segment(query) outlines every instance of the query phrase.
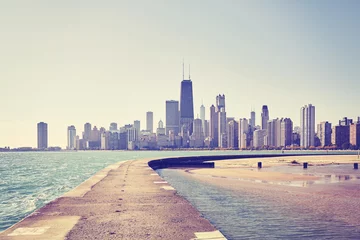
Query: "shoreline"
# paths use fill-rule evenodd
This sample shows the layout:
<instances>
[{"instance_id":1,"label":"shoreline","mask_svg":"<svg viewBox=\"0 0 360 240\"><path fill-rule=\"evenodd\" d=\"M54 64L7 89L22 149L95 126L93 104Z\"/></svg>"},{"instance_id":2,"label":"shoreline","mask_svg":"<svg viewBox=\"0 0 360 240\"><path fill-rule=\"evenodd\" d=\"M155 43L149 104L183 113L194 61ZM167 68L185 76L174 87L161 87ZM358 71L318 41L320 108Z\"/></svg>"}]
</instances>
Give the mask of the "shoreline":
<instances>
[{"instance_id":1,"label":"shoreline","mask_svg":"<svg viewBox=\"0 0 360 240\"><path fill-rule=\"evenodd\" d=\"M254 159L224 161L217 161L215 169L178 169L174 171L178 171L188 178L228 190L240 197L244 195L254 196L275 207L284 206L299 214L306 212L310 212L316 217L323 216L330 221L341 222L346 225L353 226L360 230L360 217L355 210L360 208L360 203L358 200L360 197L360 170L354 169L352 164L360 161L356 156L348 156L306 156L282 158ZM292 159L296 159L299 163L306 162L311 163L307 169L303 169L303 165L291 165ZM263 169L257 169L257 161L262 161L263 165Z\"/></svg>"},{"instance_id":2,"label":"shoreline","mask_svg":"<svg viewBox=\"0 0 360 240\"><path fill-rule=\"evenodd\" d=\"M123 221L137 222L140 218L132 201L126 203L125 209L123 209L123 198L114 197L115 192L108 192L115 190L118 196L127 195L128 190L130 190L130 198L137 197L134 193L142 194L137 187L128 183L127 178L131 178L133 182L145 180L140 178L146 178L146 182L143 182L144 190L149 196L143 195L152 206L159 209L162 214L159 218L166 219L162 224L167 224L175 219L183 219L172 227L176 229L179 224L183 223L183 228L190 225L186 221L191 221L190 226L196 225L198 230L192 228L190 232L181 232L189 238L197 239L196 237L198 232L209 232L215 234L220 234L208 220L201 217L201 214L187 201L181 197L176 195L176 190L161 178L154 170L148 166L151 161L161 160L165 158L152 159L145 159L122 161L108 166L98 172L73 189L52 201L47 204L0 233L0 239L26 239L30 236L36 236L37 239L47 239L50 237L53 239L76 239L83 234L80 229L88 227L86 221L92 216L91 211L97 211L97 206L102 206L109 207L108 204L117 209L115 213L125 213L131 209L133 215L124 217ZM235 160L227 160L215 161L218 168L223 168L226 166L230 168L236 168L237 164L249 167L257 163L258 159L244 159ZM276 158L310 158L315 156L290 156L286 157L269 155L259 159L267 163L271 163ZM164 211L164 208L171 209L179 203L180 201L190 214L184 214L183 209L178 209L174 216L170 216L169 210ZM160 199L172 199L173 203L169 204L159 205L153 198L157 199L160 195ZM100 200L103 195L114 200L102 202ZM322 158L337 157L341 155L321 155ZM108 232L104 237L107 237L121 233ZM142 239L147 238L143 231L137 238ZM112 216L105 220L111 222L118 217ZM114 179L120 179L124 180L121 185L120 182L114 183ZM155 209L144 209L144 213L147 214ZM87 206L86 211L82 210L84 204L92 205L92 207ZM154 230L148 229L146 234L154 234ZM92 231L98 226L96 224L87 230ZM213 169L198 169L195 171L208 171ZM138 198L140 206L143 204L143 200ZM158 213L156 210L152 218L156 218ZM357 155L346 155L355 159ZM117 229L124 222L118 222ZM133 234L131 230L126 234ZM73 209L70 213L68 208ZM146 173L138 175L139 172ZM76 211L76 215L71 213ZM153 224L153 219L149 222ZM187 220L184 219L186 215ZM128 228L132 226L125 226ZM89 237L94 236L90 234Z\"/></svg>"},{"instance_id":3,"label":"shoreline","mask_svg":"<svg viewBox=\"0 0 360 240\"><path fill-rule=\"evenodd\" d=\"M161 178L154 170L149 167L148 162L153 159L145 159L122 161L108 166L98 172L73 189L50 202L0 233L0 239L77 239L82 238L93 239L97 238L106 239L128 238L135 239L149 239L168 238L172 236L182 236L188 239L204 239L204 237L216 237L221 240L226 238L187 201L181 197L176 195L176 190ZM134 226L133 222L143 222ZM140 208L145 209L139 213ZM168 230L162 229L166 226ZM152 208L147 207L148 203ZM135 186L136 182L140 184Z\"/></svg>"}]
</instances>

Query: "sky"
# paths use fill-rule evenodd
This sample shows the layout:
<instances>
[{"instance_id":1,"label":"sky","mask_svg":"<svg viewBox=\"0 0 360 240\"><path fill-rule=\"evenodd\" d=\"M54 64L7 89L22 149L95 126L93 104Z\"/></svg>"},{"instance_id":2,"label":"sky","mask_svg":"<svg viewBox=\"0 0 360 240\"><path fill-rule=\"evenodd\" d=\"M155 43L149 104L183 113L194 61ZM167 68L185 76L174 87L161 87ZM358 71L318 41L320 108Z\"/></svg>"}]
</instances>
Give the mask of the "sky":
<instances>
[{"instance_id":1,"label":"sky","mask_svg":"<svg viewBox=\"0 0 360 240\"><path fill-rule=\"evenodd\" d=\"M89 122L94 126L108 128L111 121L121 125L128 124L140 119L142 130L146 125L146 111L154 111L154 128L160 119L165 120L165 100L180 100L180 85L182 78L182 63L184 58L186 79L190 63L193 86L195 117L199 112L200 104L204 104L206 108L206 118L209 119L209 108L218 94L225 94L227 117L249 118L251 109L256 111L256 123L260 124L261 105L268 105L270 118L291 117L295 126L300 124L300 107L310 103L316 106L316 122L329 121L335 124L343 117L357 118L360 114L359 102L360 78L360 20L358 16L360 1L305 0L301 1L281 0L270 1L204 0L154 0L150 1L122 0L62 0L13 0L0 2L0 39L0 102L2 106L0 116L0 147L6 146L15 147L26 146L37 147L37 123L41 121L48 123L49 145L65 147L67 143L67 126L75 125L80 136L85 122Z\"/></svg>"}]
</instances>

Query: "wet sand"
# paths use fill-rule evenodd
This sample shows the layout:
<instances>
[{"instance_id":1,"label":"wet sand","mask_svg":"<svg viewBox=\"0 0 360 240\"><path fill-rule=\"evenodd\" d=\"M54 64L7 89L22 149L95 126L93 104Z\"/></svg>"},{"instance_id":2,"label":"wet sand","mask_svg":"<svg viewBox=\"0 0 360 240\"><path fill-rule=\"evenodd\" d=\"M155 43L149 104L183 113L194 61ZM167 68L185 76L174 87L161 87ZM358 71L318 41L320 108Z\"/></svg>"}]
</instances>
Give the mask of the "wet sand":
<instances>
[{"instance_id":1,"label":"wet sand","mask_svg":"<svg viewBox=\"0 0 360 240\"><path fill-rule=\"evenodd\" d=\"M303 156L299 157L270 158L254 159L215 161L215 169L190 169L180 170L185 176L223 188L229 189L235 194L241 195L246 194L251 194L263 199L271 204L288 206L294 214L308 212L327 220L332 221L340 221L353 226L360 228L360 215L357 210L360 209L360 180L355 178L354 181L339 181L334 183L321 182L325 174L330 174L334 170L333 166L339 166L343 165L346 174L358 176L360 179L360 170L353 170L353 162L359 162L358 156ZM302 169L302 162L308 162L310 172ZM263 163L263 169L257 170L257 164L259 161ZM292 184L297 182L304 183L311 182L315 183L310 185ZM295 159L299 164L291 164ZM315 184L317 180L322 184Z\"/></svg>"}]
</instances>

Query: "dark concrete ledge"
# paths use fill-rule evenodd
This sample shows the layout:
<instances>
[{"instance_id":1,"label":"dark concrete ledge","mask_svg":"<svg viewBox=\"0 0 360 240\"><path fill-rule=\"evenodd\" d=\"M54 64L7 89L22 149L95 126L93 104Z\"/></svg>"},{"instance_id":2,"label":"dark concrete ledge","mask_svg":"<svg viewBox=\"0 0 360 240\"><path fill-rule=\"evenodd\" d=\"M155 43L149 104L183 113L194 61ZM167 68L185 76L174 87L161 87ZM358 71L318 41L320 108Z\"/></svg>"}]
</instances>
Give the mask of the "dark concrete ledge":
<instances>
[{"instance_id":1,"label":"dark concrete ledge","mask_svg":"<svg viewBox=\"0 0 360 240\"><path fill-rule=\"evenodd\" d=\"M312 154L314 153L304 154L291 154L286 153L282 154L257 154L235 155L220 155L198 156L174 157L165 158L149 161L148 164L153 170L159 169L175 167L182 167L205 168L214 168L214 163L206 163L209 161L227 160L236 159L262 158L273 157L280 157L303 156L315 156L324 155L324 153ZM328 155L340 155L338 154L325 154Z\"/></svg>"}]
</instances>

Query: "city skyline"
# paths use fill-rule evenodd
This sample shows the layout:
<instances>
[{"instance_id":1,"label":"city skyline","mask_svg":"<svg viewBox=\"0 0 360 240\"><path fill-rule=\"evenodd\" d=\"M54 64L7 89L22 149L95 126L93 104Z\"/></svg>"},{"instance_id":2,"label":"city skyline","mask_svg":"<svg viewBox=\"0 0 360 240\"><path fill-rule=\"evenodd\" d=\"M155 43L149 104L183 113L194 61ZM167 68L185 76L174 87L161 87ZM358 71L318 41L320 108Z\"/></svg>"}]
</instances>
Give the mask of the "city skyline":
<instances>
[{"instance_id":1,"label":"city skyline","mask_svg":"<svg viewBox=\"0 0 360 240\"><path fill-rule=\"evenodd\" d=\"M199 108L203 102L209 121L209 108L214 102L214 96L220 93L226 95L227 104L226 116L249 119L251 108L256 110L256 125L260 125L262 104L269 107L270 119L285 117L292 119L294 126L300 126L299 107L312 102L316 107L316 124L325 121L335 124L341 117L357 118L357 94L359 90L359 39L357 10L360 4L356 1L349 1L345 4L333 1L308 3L303 2L281 3L224 1L220 2L192 2L188 1L171 3L142 1L141 8L152 14L139 14L139 3L110 1L106 4L79 0L75 3L55 3L15 1L1 3L0 13L3 32L0 61L3 67L0 76L3 91L0 97L3 107L0 119L0 146L18 147L23 146L37 147L35 124L42 121L48 123L49 145L67 147L67 127L73 125L79 128L87 121L99 127L108 127L111 121L122 125L132 123L137 119L145 126L146 112L150 110L154 113L154 130L159 119L165 120L165 100L170 99L180 101L181 62L184 57L186 65L191 64L191 73L194 95L194 116L199 115ZM181 16L180 12L186 12L186 17Z\"/></svg>"}]
</instances>

